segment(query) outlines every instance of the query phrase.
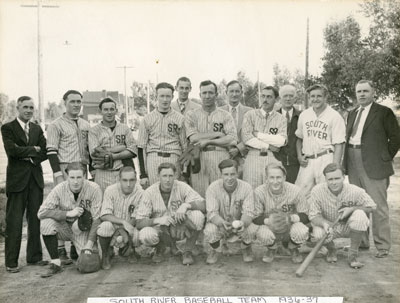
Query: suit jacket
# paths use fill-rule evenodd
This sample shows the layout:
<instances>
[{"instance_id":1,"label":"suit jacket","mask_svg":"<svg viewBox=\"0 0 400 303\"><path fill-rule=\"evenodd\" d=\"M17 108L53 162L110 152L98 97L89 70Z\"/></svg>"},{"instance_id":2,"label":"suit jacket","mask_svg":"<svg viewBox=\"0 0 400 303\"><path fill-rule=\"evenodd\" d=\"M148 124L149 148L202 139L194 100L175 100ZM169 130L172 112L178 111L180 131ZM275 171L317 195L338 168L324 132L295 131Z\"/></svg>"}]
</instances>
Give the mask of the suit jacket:
<instances>
[{"instance_id":1,"label":"suit jacket","mask_svg":"<svg viewBox=\"0 0 400 303\"><path fill-rule=\"evenodd\" d=\"M25 133L18 121L16 119L8 123L4 124L1 128L4 146L8 159L6 186L6 192L20 192L27 186L30 178L28 177L32 174L40 188L44 188L43 174L41 164L41 162L47 159L46 154L46 141L41 128L39 125L29 122L29 142L27 142ZM39 153L35 150L34 146L40 146L41 150ZM32 161L28 160L23 160L31 157Z\"/></svg>"},{"instance_id":2,"label":"suit jacket","mask_svg":"<svg viewBox=\"0 0 400 303\"><path fill-rule=\"evenodd\" d=\"M238 108L238 119L237 130L237 134L240 142L241 140L241 132L244 115L247 111L252 110L253 108L243 105L239 103ZM221 106L221 108L229 112L229 105L228 104Z\"/></svg>"},{"instance_id":3,"label":"suit jacket","mask_svg":"<svg viewBox=\"0 0 400 303\"><path fill-rule=\"evenodd\" d=\"M190 111L192 110L201 108L201 105L195 102L190 99L187 102L185 109L182 114L184 115ZM171 108L176 111L180 113L181 113L180 106L179 108L178 98L171 103Z\"/></svg>"},{"instance_id":4,"label":"suit jacket","mask_svg":"<svg viewBox=\"0 0 400 303\"><path fill-rule=\"evenodd\" d=\"M393 112L390 108L384 106L373 102L372 104L364 125L361 138L361 152L364 168L368 176L372 179L384 179L394 174L392 162L393 159L400 147L400 131L398 122ZM357 109L353 109L348 115L346 131L346 141L348 144L357 113ZM346 144L344 158L344 166L347 172L348 147Z\"/></svg>"},{"instance_id":5,"label":"suit jacket","mask_svg":"<svg viewBox=\"0 0 400 303\"><path fill-rule=\"evenodd\" d=\"M296 148L296 144L297 138L295 134L297 127L299 116L301 112L293 107L293 112L292 117L287 129L288 141L286 145L282 147L278 153L274 153L275 157L285 165L299 165ZM282 108L277 111L282 114Z\"/></svg>"}]
</instances>

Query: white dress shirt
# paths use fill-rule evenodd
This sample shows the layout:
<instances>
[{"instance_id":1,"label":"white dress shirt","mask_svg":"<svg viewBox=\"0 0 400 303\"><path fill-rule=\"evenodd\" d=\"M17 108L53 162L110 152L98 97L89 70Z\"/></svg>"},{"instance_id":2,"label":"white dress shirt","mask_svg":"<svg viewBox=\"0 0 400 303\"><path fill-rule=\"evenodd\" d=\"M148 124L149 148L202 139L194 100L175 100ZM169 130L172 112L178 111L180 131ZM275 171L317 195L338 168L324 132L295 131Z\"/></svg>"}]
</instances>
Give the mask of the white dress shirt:
<instances>
[{"instance_id":1,"label":"white dress shirt","mask_svg":"<svg viewBox=\"0 0 400 303\"><path fill-rule=\"evenodd\" d=\"M360 145L361 143L361 137L363 128L365 124L366 119L369 113L371 106L372 103L371 103L367 106L365 106L363 111L361 114L361 116L359 124L356 132L354 136L352 137L350 137L349 143L355 145ZM360 106L357 110L357 114L355 118L355 122L356 121L361 107Z\"/></svg>"}]
</instances>

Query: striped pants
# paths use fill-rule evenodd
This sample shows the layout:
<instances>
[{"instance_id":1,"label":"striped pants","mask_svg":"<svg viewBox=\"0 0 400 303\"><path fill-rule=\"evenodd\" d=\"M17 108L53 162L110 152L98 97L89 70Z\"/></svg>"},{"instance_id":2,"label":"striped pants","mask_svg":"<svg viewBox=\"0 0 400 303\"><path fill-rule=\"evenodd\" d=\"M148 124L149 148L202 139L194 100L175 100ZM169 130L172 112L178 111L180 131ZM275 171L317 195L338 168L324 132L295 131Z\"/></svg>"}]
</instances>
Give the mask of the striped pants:
<instances>
[{"instance_id":1,"label":"striped pants","mask_svg":"<svg viewBox=\"0 0 400 303\"><path fill-rule=\"evenodd\" d=\"M245 159L243 169L243 180L249 183L254 189L263 184L264 184L266 179L265 168L269 163L280 162L274 157L272 152L268 151L268 156L261 156L259 150L254 149L250 150Z\"/></svg>"},{"instance_id":2,"label":"striped pants","mask_svg":"<svg viewBox=\"0 0 400 303\"><path fill-rule=\"evenodd\" d=\"M264 246L269 246L273 245L277 240L283 241L287 241L291 240L294 244L300 245L308 240L309 236L309 228L300 222L297 222L293 224L292 223L289 233L283 234L281 235L275 234L270 230L268 226L264 225L260 225L250 224L247 230L247 238L242 238L245 243L257 242Z\"/></svg>"},{"instance_id":3,"label":"striped pants","mask_svg":"<svg viewBox=\"0 0 400 303\"><path fill-rule=\"evenodd\" d=\"M145 227L139 231L139 237L140 243L146 246L154 246L158 244L160 240L159 236L161 232L161 230L160 226L154 226L152 227ZM195 211L188 211L187 214L188 217L193 223L196 227L196 231L200 231L202 230L204 225L205 217L203 213L197 210L193 210Z\"/></svg>"},{"instance_id":4,"label":"striped pants","mask_svg":"<svg viewBox=\"0 0 400 303\"><path fill-rule=\"evenodd\" d=\"M179 179L181 173L180 164L178 161L179 156L176 154L170 154L170 157L164 157L158 156L156 152L152 152L147 154L146 159L146 167L150 185L151 185L157 182L159 178L158 177L158 168L161 163L171 163L175 165L177 169L177 179Z\"/></svg>"},{"instance_id":5,"label":"striped pants","mask_svg":"<svg viewBox=\"0 0 400 303\"><path fill-rule=\"evenodd\" d=\"M98 184L101 188L103 193L107 187L118 182L119 180L119 170L108 170L96 169L95 174L94 182Z\"/></svg>"},{"instance_id":6,"label":"striped pants","mask_svg":"<svg viewBox=\"0 0 400 303\"><path fill-rule=\"evenodd\" d=\"M84 232L79 230L77 226L77 220L73 223L65 221L57 221L50 218L46 218L41 221L40 231L43 236L52 235L56 235L58 240L67 241L71 241L74 245L77 251L78 255L87 242L88 241L89 231Z\"/></svg>"},{"instance_id":7,"label":"striped pants","mask_svg":"<svg viewBox=\"0 0 400 303\"><path fill-rule=\"evenodd\" d=\"M221 173L220 172L218 166L221 161L229 158L229 154L227 151L219 150L215 150L211 151L202 151L200 154L201 169L199 173L195 174L191 173L191 182L193 189L197 192L203 197L205 197L205 194L208 187L212 182L220 178Z\"/></svg>"},{"instance_id":8,"label":"striped pants","mask_svg":"<svg viewBox=\"0 0 400 303\"><path fill-rule=\"evenodd\" d=\"M325 241L326 244L337 238L344 238L349 237L350 230L359 231L366 231L369 226L369 220L367 214L362 210L355 210L349 217L345 223L338 224L333 228L333 232L329 235ZM316 243L320 239L325 235L325 230L318 226L313 226L313 231L311 235L311 241Z\"/></svg>"}]
</instances>

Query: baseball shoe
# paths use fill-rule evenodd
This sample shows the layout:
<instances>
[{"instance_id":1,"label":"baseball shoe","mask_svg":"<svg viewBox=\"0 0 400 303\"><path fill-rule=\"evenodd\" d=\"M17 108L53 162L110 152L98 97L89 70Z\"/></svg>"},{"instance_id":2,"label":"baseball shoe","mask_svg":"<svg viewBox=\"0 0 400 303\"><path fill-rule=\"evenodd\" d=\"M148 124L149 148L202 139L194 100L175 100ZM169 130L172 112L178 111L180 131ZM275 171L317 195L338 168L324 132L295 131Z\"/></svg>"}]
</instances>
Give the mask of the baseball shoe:
<instances>
[{"instance_id":1,"label":"baseball shoe","mask_svg":"<svg viewBox=\"0 0 400 303\"><path fill-rule=\"evenodd\" d=\"M137 263L140 258L140 255L137 253L136 252L134 248L133 250L128 257L128 262L132 264L135 263Z\"/></svg>"},{"instance_id":2,"label":"baseball shoe","mask_svg":"<svg viewBox=\"0 0 400 303\"><path fill-rule=\"evenodd\" d=\"M303 261L303 257L300 253L298 249L299 248L295 248L290 250L291 254L291 258L293 263L298 264L302 262Z\"/></svg>"},{"instance_id":3,"label":"baseball shoe","mask_svg":"<svg viewBox=\"0 0 400 303\"><path fill-rule=\"evenodd\" d=\"M230 248L228 247L227 243L223 242L225 243L222 243L221 247L221 251L224 256L227 256L234 255L234 254Z\"/></svg>"},{"instance_id":4,"label":"baseball shoe","mask_svg":"<svg viewBox=\"0 0 400 303\"><path fill-rule=\"evenodd\" d=\"M379 249L376 255L374 256L377 258L385 258L389 255L389 251L385 249Z\"/></svg>"},{"instance_id":5,"label":"baseball shoe","mask_svg":"<svg viewBox=\"0 0 400 303\"><path fill-rule=\"evenodd\" d=\"M245 247L241 249L242 251L243 261L246 263L253 262L254 259L251 245L246 245Z\"/></svg>"},{"instance_id":6,"label":"baseball shoe","mask_svg":"<svg viewBox=\"0 0 400 303\"><path fill-rule=\"evenodd\" d=\"M163 246L159 245L155 247L155 252L152 258L152 261L155 263L160 263L164 261L164 255L163 255L165 251L165 246Z\"/></svg>"},{"instance_id":7,"label":"baseball shoe","mask_svg":"<svg viewBox=\"0 0 400 303\"><path fill-rule=\"evenodd\" d=\"M75 247L71 242L70 253L70 258L73 260L77 260L79 256L78 255Z\"/></svg>"},{"instance_id":8,"label":"baseball shoe","mask_svg":"<svg viewBox=\"0 0 400 303\"><path fill-rule=\"evenodd\" d=\"M6 271L10 273L16 273L20 272L20 270L18 266L14 267L6 267Z\"/></svg>"},{"instance_id":9,"label":"baseball shoe","mask_svg":"<svg viewBox=\"0 0 400 303\"><path fill-rule=\"evenodd\" d=\"M42 260L34 262L30 262L26 263L29 265L36 266L45 266L49 264L50 262L46 260Z\"/></svg>"},{"instance_id":10,"label":"baseball shoe","mask_svg":"<svg viewBox=\"0 0 400 303\"><path fill-rule=\"evenodd\" d=\"M73 263L73 262L69 257L68 259L67 253L65 248L63 247L64 248L59 248L58 250L59 258L61 261L61 265L69 265Z\"/></svg>"},{"instance_id":11,"label":"baseball shoe","mask_svg":"<svg viewBox=\"0 0 400 303\"><path fill-rule=\"evenodd\" d=\"M183 265L190 265L194 264L194 260L192 254L192 252L191 251L187 251L183 253L183 257L182 262Z\"/></svg>"},{"instance_id":12,"label":"baseball shoe","mask_svg":"<svg viewBox=\"0 0 400 303\"><path fill-rule=\"evenodd\" d=\"M53 263L51 263L49 268L48 271L41 275L42 278L47 278L52 276L56 274L61 272L62 270L61 266L59 266Z\"/></svg>"},{"instance_id":13,"label":"baseball shoe","mask_svg":"<svg viewBox=\"0 0 400 303\"><path fill-rule=\"evenodd\" d=\"M272 263L276 254L277 249L270 249L269 247L265 253L262 259L263 262L268 263Z\"/></svg>"},{"instance_id":14,"label":"baseball shoe","mask_svg":"<svg viewBox=\"0 0 400 303\"><path fill-rule=\"evenodd\" d=\"M337 251L335 245L333 241L327 244L327 246L328 252L326 256L326 261L329 263L336 263L337 261Z\"/></svg>"},{"instance_id":15,"label":"baseball shoe","mask_svg":"<svg viewBox=\"0 0 400 303\"><path fill-rule=\"evenodd\" d=\"M218 260L218 253L215 249L211 249L207 257L206 262L208 264L215 264Z\"/></svg>"},{"instance_id":16,"label":"baseball shoe","mask_svg":"<svg viewBox=\"0 0 400 303\"><path fill-rule=\"evenodd\" d=\"M349 266L354 269L358 269L364 266L364 264L358 261L357 258L357 252L351 251L349 253L348 260Z\"/></svg>"}]
</instances>

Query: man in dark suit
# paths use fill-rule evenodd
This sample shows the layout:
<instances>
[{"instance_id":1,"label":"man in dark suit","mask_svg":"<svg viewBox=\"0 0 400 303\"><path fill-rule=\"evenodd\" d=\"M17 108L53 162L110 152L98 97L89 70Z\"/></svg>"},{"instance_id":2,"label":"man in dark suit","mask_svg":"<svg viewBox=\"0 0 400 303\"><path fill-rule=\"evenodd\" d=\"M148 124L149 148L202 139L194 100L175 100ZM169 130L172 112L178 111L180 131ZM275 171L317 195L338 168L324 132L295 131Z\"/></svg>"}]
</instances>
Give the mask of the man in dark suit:
<instances>
[{"instance_id":1,"label":"man in dark suit","mask_svg":"<svg viewBox=\"0 0 400 303\"><path fill-rule=\"evenodd\" d=\"M227 96L228 100L228 104L221 106L221 108L229 112L232 116L234 120L237 129L238 141L238 145L230 147L229 152L231 158L238 162L238 170L239 178L242 179L243 171L243 165L244 161L243 159L246 155L248 150L241 138L241 132L244 114L253 108L240 104L243 97L243 92L242 85L236 80L232 80L227 84L226 91Z\"/></svg>"},{"instance_id":2,"label":"man in dark suit","mask_svg":"<svg viewBox=\"0 0 400 303\"><path fill-rule=\"evenodd\" d=\"M1 127L1 131L5 150L8 157L8 162L6 180L6 192L7 196L6 217L5 262L7 271L13 273L19 272L18 262L21 243L24 210L27 209L28 234L26 259L28 264L41 265L45 265L46 261L42 261L42 250L40 238L40 223L37 214L43 199L43 193L44 183L41 162L46 160L46 141L41 128L39 125L29 122L33 115L34 109L34 104L32 99L26 96L22 96L17 100L18 117L11 122L5 124Z\"/></svg>"},{"instance_id":3,"label":"man in dark suit","mask_svg":"<svg viewBox=\"0 0 400 303\"><path fill-rule=\"evenodd\" d=\"M282 162L287 172L286 181L294 184L297 178L300 166L297 155L296 146L297 136L296 138L295 132L297 128L297 124L299 116L301 112L293 106L295 102L296 98L296 88L291 85L285 85L280 88L279 94L281 98L282 108L277 111L287 118L287 131L288 141L286 145L280 148L280 151L274 154L277 159Z\"/></svg>"},{"instance_id":4,"label":"man in dark suit","mask_svg":"<svg viewBox=\"0 0 400 303\"><path fill-rule=\"evenodd\" d=\"M360 80L356 86L356 92L357 100L360 106L350 112L347 119L346 142L344 164L349 178L349 182L365 189L368 194L373 198L377 206L376 210L372 214L372 227L374 243L378 251L375 257L382 258L388 255L391 245L391 240L389 218L389 209L387 201L387 188L389 184L389 177L394 174L392 161L400 147L400 129L396 118L392 110L374 102L375 94L375 88L372 82L367 80ZM369 248L369 241L365 240L363 244L364 248Z\"/></svg>"}]
</instances>

